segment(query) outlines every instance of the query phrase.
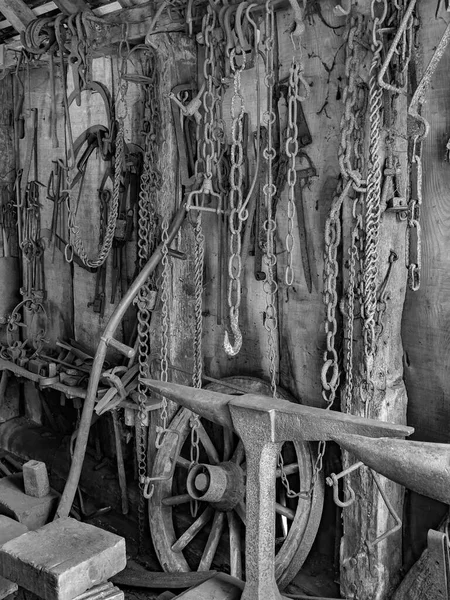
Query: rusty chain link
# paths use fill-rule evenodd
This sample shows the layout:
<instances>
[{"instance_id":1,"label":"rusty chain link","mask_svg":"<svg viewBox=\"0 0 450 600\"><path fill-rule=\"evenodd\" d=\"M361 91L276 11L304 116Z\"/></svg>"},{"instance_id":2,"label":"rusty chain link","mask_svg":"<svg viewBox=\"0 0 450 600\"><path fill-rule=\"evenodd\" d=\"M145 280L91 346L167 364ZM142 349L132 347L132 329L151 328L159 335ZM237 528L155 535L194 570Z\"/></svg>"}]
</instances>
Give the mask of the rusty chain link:
<instances>
[{"instance_id":1,"label":"rusty chain link","mask_svg":"<svg viewBox=\"0 0 450 600\"><path fill-rule=\"evenodd\" d=\"M413 142L413 146L411 170L411 198L409 206L406 239L406 266L408 270L408 285L412 291L418 291L421 281L421 249L422 241L420 221L422 202L422 149L423 141L417 138Z\"/></svg>"},{"instance_id":2,"label":"rusty chain link","mask_svg":"<svg viewBox=\"0 0 450 600\"><path fill-rule=\"evenodd\" d=\"M228 287L228 300L230 324L234 339L234 343L230 343L229 332L225 330L224 343L225 352L230 356L237 356L242 346L242 334L239 327L239 312L241 297L241 277L242 269L241 246L241 235L243 222L239 216L242 207L243 197L244 160L243 139L244 100L241 85L241 74L245 68L245 53L242 53L242 62L238 65L236 49L232 48L229 58L231 70L233 74L234 92L231 103L231 116L232 120L231 129L232 134L231 153L230 186L230 213L229 218L230 240L230 255L228 265L229 282Z\"/></svg>"},{"instance_id":3,"label":"rusty chain link","mask_svg":"<svg viewBox=\"0 0 450 600\"><path fill-rule=\"evenodd\" d=\"M76 221L76 209L72 208L71 198L72 174L70 168L67 176L67 193L66 204L68 208L68 220L69 240L65 249L65 256L73 260L73 252L76 252L83 264L91 268L100 267L106 260L112 248L119 208L121 186L123 185L123 169L125 153L124 130L124 125L128 112L126 97L128 86L126 78L127 59L123 56L118 87L118 95L116 105L116 117L118 124L115 142L114 173L113 189L111 202L108 212L108 218L106 228L97 258L90 258L80 235L80 227Z\"/></svg>"},{"instance_id":4,"label":"rusty chain link","mask_svg":"<svg viewBox=\"0 0 450 600\"><path fill-rule=\"evenodd\" d=\"M138 267L142 269L156 246L156 223L155 216L158 190L161 186L161 178L157 161L161 139L160 129L159 78L156 52L148 47L145 56L145 70L146 82L144 86L144 143L143 172L141 176L138 205ZM139 542L141 547L143 542L145 518L144 514L147 471L147 448L146 405L148 390L143 380L149 378L150 334L150 319L156 296L151 280L147 280L139 289L135 302L137 306L138 356L139 375L137 388L139 409L138 415L139 425L136 429L138 437L137 444L137 455L140 497L138 510Z\"/></svg>"},{"instance_id":5,"label":"rusty chain link","mask_svg":"<svg viewBox=\"0 0 450 600\"><path fill-rule=\"evenodd\" d=\"M289 163L287 173L288 196L287 215L287 232L285 244L287 253L287 263L285 271L285 282L287 286L292 286L294 279L293 257L294 245L294 238L293 233L296 210L295 205L295 187L297 179L296 163L296 159L299 149L298 141L297 110L298 104L301 66L294 57L291 64L289 78L288 109L288 115L287 138L285 144L285 150Z\"/></svg>"},{"instance_id":6,"label":"rusty chain link","mask_svg":"<svg viewBox=\"0 0 450 600\"><path fill-rule=\"evenodd\" d=\"M267 177L263 190L266 204L267 218L264 224L266 235L266 245L264 257L264 262L266 266L267 276L263 284L266 300L264 327L268 333L268 350L271 387L273 397L277 396L277 384L278 370L277 365L278 351L277 347L278 311L277 303L278 287L276 279L276 268L277 260L275 252L275 243L276 223L275 216L273 212L276 187L273 181L273 163L276 157L276 152L273 140L273 127L276 120L276 116L273 104L273 90L275 82L274 63L275 25L273 6L271 0L267 0L265 7L265 48L266 54L264 82L267 89L267 110L264 116L267 128L267 145L263 152L267 165L266 169Z\"/></svg>"},{"instance_id":7,"label":"rusty chain link","mask_svg":"<svg viewBox=\"0 0 450 600\"><path fill-rule=\"evenodd\" d=\"M381 63L381 54L383 47L379 30L387 15L387 0L372 0L371 15L373 20L372 35L372 49L373 55L370 69L369 86L369 147L365 223L364 293L364 309L363 332L366 391L368 394L373 387L371 380L376 346L376 321L378 274L378 251L380 230L381 208L381 191L382 173L380 157L382 102L382 89L378 82L378 73ZM377 16L377 4L382 6L381 16Z\"/></svg>"}]
</instances>

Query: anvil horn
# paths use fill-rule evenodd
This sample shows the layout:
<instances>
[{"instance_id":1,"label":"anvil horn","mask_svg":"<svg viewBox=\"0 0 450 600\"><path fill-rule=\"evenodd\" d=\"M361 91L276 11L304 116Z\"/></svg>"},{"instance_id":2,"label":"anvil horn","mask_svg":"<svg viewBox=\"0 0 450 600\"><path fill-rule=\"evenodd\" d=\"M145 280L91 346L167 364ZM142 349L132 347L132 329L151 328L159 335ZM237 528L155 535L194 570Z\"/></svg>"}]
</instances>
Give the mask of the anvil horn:
<instances>
[{"instance_id":1,"label":"anvil horn","mask_svg":"<svg viewBox=\"0 0 450 600\"><path fill-rule=\"evenodd\" d=\"M450 505L450 444L443 444L386 438L370 439L363 436L351 434L344 434L334 438L343 448L351 453L359 460L374 470L391 480L398 483L415 492Z\"/></svg>"},{"instance_id":2,"label":"anvil horn","mask_svg":"<svg viewBox=\"0 0 450 600\"><path fill-rule=\"evenodd\" d=\"M150 379L144 379L143 382L152 390L165 397L211 421L234 430L230 412L227 404L236 396L194 388L187 386Z\"/></svg>"},{"instance_id":3,"label":"anvil horn","mask_svg":"<svg viewBox=\"0 0 450 600\"><path fill-rule=\"evenodd\" d=\"M371 437L405 437L414 432L413 428L395 424L297 404L284 400L256 394L231 395L148 379L143 379L149 388L183 406L212 421L236 430L235 422L236 414L243 411L248 414L249 421L262 418L267 425L266 432L267 436L272 442L299 441L339 440L340 435L357 433Z\"/></svg>"}]
</instances>

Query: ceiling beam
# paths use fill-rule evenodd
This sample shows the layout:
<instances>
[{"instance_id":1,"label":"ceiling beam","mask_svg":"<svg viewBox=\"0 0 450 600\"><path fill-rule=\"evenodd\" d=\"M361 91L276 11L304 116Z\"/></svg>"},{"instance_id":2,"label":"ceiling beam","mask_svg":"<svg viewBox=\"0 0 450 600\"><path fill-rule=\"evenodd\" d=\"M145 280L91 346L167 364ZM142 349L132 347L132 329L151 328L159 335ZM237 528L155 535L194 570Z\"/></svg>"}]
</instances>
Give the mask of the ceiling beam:
<instances>
[{"instance_id":1,"label":"ceiling beam","mask_svg":"<svg viewBox=\"0 0 450 600\"><path fill-rule=\"evenodd\" d=\"M19 32L23 31L30 22L35 19L35 15L23 0L0 0L0 11L10 23L15 30Z\"/></svg>"},{"instance_id":2,"label":"ceiling beam","mask_svg":"<svg viewBox=\"0 0 450 600\"><path fill-rule=\"evenodd\" d=\"M54 0L55 4L62 13L68 15L77 13L83 11L91 11L89 5L83 0Z\"/></svg>"}]
</instances>

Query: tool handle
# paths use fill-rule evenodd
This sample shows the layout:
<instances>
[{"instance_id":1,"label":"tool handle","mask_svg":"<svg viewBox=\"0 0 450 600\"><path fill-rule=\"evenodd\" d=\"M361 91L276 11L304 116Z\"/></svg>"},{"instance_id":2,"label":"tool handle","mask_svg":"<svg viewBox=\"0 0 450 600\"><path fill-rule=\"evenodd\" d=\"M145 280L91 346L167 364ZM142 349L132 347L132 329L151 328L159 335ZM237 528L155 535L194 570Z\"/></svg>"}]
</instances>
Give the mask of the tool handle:
<instances>
[{"instance_id":1,"label":"tool handle","mask_svg":"<svg viewBox=\"0 0 450 600\"><path fill-rule=\"evenodd\" d=\"M132 358L135 356L136 352L135 348L133 348L119 341L114 338L102 338L106 345L114 348L128 358Z\"/></svg>"}]
</instances>

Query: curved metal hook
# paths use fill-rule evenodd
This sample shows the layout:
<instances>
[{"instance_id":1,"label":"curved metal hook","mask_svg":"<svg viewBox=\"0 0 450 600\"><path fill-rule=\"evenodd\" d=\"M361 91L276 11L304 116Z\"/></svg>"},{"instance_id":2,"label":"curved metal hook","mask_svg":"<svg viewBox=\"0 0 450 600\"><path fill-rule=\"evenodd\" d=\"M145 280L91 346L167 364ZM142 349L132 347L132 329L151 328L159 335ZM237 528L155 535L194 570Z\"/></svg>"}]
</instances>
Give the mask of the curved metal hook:
<instances>
[{"instance_id":1,"label":"curved metal hook","mask_svg":"<svg viewBox=\"0 0 450 600\"><path fill-rule=\"evenodd\" d=\"M225 351L228 356L236 356L239 352L242 346L242 334L239 327L239 310L236 308L232 308L230 311L230 326L235 340L234 345L231 344L228 332L225 330L224 341L224 347Z\"/></svg>"}]
</instances>

